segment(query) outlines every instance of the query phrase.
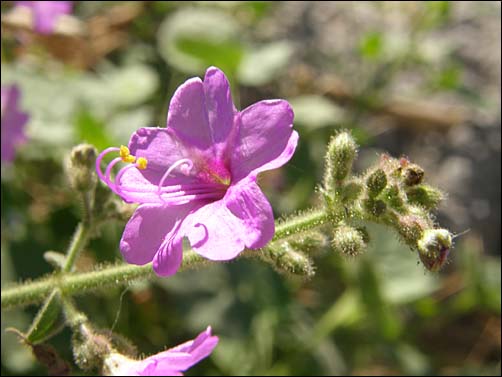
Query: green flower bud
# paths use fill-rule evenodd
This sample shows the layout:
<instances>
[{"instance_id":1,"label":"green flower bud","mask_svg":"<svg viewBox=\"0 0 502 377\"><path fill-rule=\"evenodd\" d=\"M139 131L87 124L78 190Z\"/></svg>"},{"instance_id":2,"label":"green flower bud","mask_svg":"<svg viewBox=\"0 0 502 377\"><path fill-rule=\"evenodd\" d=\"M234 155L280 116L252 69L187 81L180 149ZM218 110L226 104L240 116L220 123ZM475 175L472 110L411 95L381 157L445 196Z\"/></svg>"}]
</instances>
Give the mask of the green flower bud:
<instances>
[{"instance_id":1,"label":"green flower bud","mask_svg":"<svg viewBox=\"0 0 502 377\"><path fill-rule=\"evenodd\" d=\"M366 181L366 185L368 192L369 197L374 198L379 194L380 194L387 184L387 178L385 173L383 169L379 168L370 174Z\"/></svg>"},{"instance_id":2,"label":"green flower bud","mask_svg":"<svg viewBox=\"0 0 502 377\"><path fill-rule=\"evenodd\" d=\"M343 204L350 204L357 200L363 191L363 186L360 182L356 180L353 180L346 183L340 190L341 200Z\"/></svg>"},{"instance_id":3,"label":"green flower bud","mask_svg":"<svg viewBox=\"0 0 502 377\"><path fill-rule=\"evenodd\" d=\"M382 195L383 200L392 208L399 212L404 212L405 210L405 203L399 188L398 185L393 185L384 190L384 191Z\"/></svg>"},{"instance_id":4,"label":"green flower bud","mask_svg":"<svg viewBox=\"0 0 502 377\"><path fill-rule=\"evenodd\" d=\"M97 178L94 165L97 155L97 151L95 147L89 144L81 144L74 147L71 152L69 160L67 164L67 173L71 185L75 190L83 192L91 191L95 186L97 182Z\"/></svg>"},{"instance_id":5,"label":"green flower bud","mask_svg":"<svg viewBox=\"0 0 502 377\"><path fill-rule=\"evenodd\" d=\"M413 186L407 188L406 191L408 202L412 204L416 204L421 206L428 210L436 208L443 198L443 194L440 190L428 185L422 184Z\"/></svg>"},{"instance_id":6,"label":"green flower bud","mask_svg":"<svg viewBox=\"0 0 502 377\"><path fill-rule=\"evenodd\" d=\"M304 234L299 235L287 241L294 249L310 254L314 254L319 252L326 248L329 244L329 242L326 235L318 231L311 231Z\"/></svg>"},{"instance_id":7,"label":"green flower bud","mask_svg":"<svg viewBox=\"0 0 502 377\"><path fill-rule=\"evenodd\" d=\"M386 211L386 204L381 200L377 200L370 198L363 200L363 206L365 211L369 213L371 216L378 217L385 213Z\"/></svg>"},{"instance_id":8,"label":"green flower bud","mask_svg":"<svg viewBox=\"0 0 502 377\"><path fill-rule=\"evenodd\" d=\"M419 239L423 236L424 231L430 227L426 220L416 215L405 215L399 217L397 223L397 229L399 233L403 238L408 245L413 248L417 247L417 243Z\"/></svg>"},{"instance_id":9,"label":"green flower bud","mask_svg":"<svg viewBox=\"0 0 502 377\"><path fill-rule=\"evenodd\" d=\"M314 269L311 260L305 255L292 246L289 242L286 241L281 243L273 243L268 245L263 251L262 257L273 265L278 272L283 273L288 273L296 275L300 275L310 277L314 275Z\"/></svg>"},{"instance_id":10,"label":"green flower bud","mask_svg":"<svg viewBox=\"0 0 502 377\"><path fill-rule=\"evenodd\" d=\"M328 191L333 191L335 187L339 185L348 175L352 169L352 165L357 153L357 145L349 131L343 131L332 137L328 146L326 157L325 187Z\"/></svg>"},{"instance_id":11,"label":"green flower bud","mask_svg":"<svg viewBox=\"0 0 502 377\"><path fill-rule=\"evenodd\" d=\"M366 250L367 246L367 242L365 241L368 237L363 231L347 225L341 225L335 229L333 236L332 242L332 246L335 252L350 256L355 256L360 254Z\"/></svg>"},{"instance_id":12,"label":"green flower bud","mask_svg":"<svg viewBox=\"0 0 502 377\"><path fill-rule=\"evenodd\" d=\"M419 252L419 256L422 262L427 269L434 272L438 271L445 263L452 245L452 237L450 232L445 229L429 229L424 231L422 236L417 243L417 247Z\"/></svg>"}]
</instances>

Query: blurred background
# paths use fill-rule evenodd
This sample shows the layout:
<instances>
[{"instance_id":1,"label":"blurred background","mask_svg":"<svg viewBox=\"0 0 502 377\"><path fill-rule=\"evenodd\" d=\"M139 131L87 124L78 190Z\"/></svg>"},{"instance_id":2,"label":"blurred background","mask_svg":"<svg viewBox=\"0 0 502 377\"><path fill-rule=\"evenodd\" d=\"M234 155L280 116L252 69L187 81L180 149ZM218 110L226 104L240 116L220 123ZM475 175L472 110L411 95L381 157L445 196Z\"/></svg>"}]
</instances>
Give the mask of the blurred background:
<instances>
[{"instance_id":1,"label":"blurred background","mask_svg":"<svg viewBox=\"0 0 502 377\"><path fill-rule=\"evenodd\" d=\"M257 2L75 1L72 14L61 16L51 34L36 34L30 15L18 12L13 2L2 1L1 84L17 84L21 90L20 108L31 116L27 125L27 142L18 149L14 163L2 165L1 196L1 253L2 283L36 278L52 270L42 256L46 250L64 250L81 215L76 194L70 190L64 171L64 159L73 145L86 141L101 149L127 143L131 133L143 126L165 126L168 103L176 87L189 77L200 76L212 64L224 70L232 85L234 101L240 109L262 99L285 98L293 105L300 144L292 161L281 169L263 174L259 180L278 217L320 204L315 188L322 178L324 149L331 135L341 128L351 128L361 147L355 170L361 172L385 150L395 156L404 155L425 168L427 181L449 193L437 214L438 223L455 233L468 232L457 238L449 262L440 273L427 273L415 255L383 226L370 227L371 247L362 257L346 259L326 248L315 257L316 275L311 279L282 275L260 261L244 259L181 273L169 279L158 279L77 298L78 307L97 325L123 335L136 345L140 354L150 354L186 341L210 325L221 340L213 355L188 371L187 375L495 375L501 374L501 182L501 2ZM11 325L25 331L38 308L2 312L2 375L43 374L47 373L5 328ZM121 260L118 244L125 222L108 223L99 237L93 240L77 262L79 270L88 270L97 263ZM68 328L49 341L62 356L72 361Z\"/></svg>"}]
</instances>

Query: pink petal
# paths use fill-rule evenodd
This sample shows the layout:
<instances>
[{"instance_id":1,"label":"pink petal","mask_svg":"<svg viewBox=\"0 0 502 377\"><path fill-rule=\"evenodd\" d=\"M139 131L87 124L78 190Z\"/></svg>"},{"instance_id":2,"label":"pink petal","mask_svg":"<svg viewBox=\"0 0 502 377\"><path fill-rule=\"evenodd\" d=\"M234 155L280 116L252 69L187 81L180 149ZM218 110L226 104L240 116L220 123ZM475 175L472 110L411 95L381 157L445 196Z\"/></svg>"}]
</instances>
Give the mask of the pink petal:
<instances>
[{"instance_id":1,"label":"pink petal","mask_svg":"<svg viewBox=\"0 0 502 377\"><path fill-rule=\"evenodd\" d=\"M142 265L151 262L162 244L164 239L168 237L179 221L184 218L191 207L187 206L166 207L159 205L143 204L138 207L125 227L120 243L120 249L126 261L132 264ZM176 253L180 250L171 251L171 259L164 259L164 262L169 264L172 258L177 263L180 258ZM166 269L174 268L169 265Z\"/></svg>"},{"instance_id":2,"label":"pink petal","mask_svg":"<svg viewBox=\"0 0 502 377\"><path fill-rule=\"evenodd\" d=\"M156 254L153 261L153 268L156 274L159 276L165 277L173 275L177 272L182 262L183 253L182 240L182 236L177 234L168 234L165 239L172 238L165 243L164 242ZM178 229L174 228L173 232L176 233Z\"/></svg>"},{"instance_id":3,"label":"pink petal","mask_svg":"<svg viewBox=\"0 0 502 377\"><path fill-rule=\"evenodd\" d=\"M233 105L229 83L223 72L215 67L211 67L207 71L203 82L198 78L189 79L177 89L170 103L167 121L167 129L172 129L179 138L188 146L193 146L201 150L211 149L215 154L219 154L233 127L234 115L236 111Z\"/></svg>"},{"instance_id":4,"label":"pink petal","mask_svg":"<svg viewBox=\"0 0 502 377\"><path fill-rule=\"evenodd\" d=\"M17 1L15 5L28 7L32 8L34 23L34 29L38 32L44 34L49 34L53 31L58 18L62 15L71 13L72 9L72 1Z\"/></svg>"},{"instance_id":5,"label":"pink petal","mask_svg":"<svg viewBox=\"0 0 502 377\"><path fill-rule=\"evenodd\" d=\"M203 150L212 147L213 141L206 108L204 89L203 82L198 78L193 78L188 80L177 89L172 98L170 103L167 120L167 127L175 132L176 135L188 146L193 146Z\"/></svg>"},{"instance_id":6,"label":"pink petal","mask_svg":"<svg viewBox=\"0 0 502 377\"><path fill-rule=\"evenodd\" d=\"M211 131L213 143L221 143L226 141L233 127L234 117L236 111L233 104L231 94L230 85L226 77L222 71L215 67L210 67L206 72L203 84L206 102L205 102L208 115L209 124Z\"/></svg>"},{"instance_id":7,"label":"pink petal","mask_svg":"<svg viewBox=\"0 0 502 377\"><path fill-rule=\"evenodd\" d=\"M294 114L288 102L281 100L265 100L252 105L242 111L237 118L239 123L236 135L236 145L231 157L231 169L234 183L248 176L255 176L260 172L280 167L288 161L292 156L296 147L298 136L296 132L292 130Z\"/></svg>"},{"instance_id":8,"label":"pink petal","mask_svg":"<svg viewBox=\"0 0 502 377\"><path fill-rule=\"evenodd\" d=\"M237 184L230 187L224 199L227 208L244 224L246 231L241 234L247 248L260 248L266 245L273 237L275 231L275 227L273 211L269 202L259 187L254 180L242 180Z\"/></svg>"},{"instance_id":9,"label":"pink petal","mask_svg":"<svg viewBox=\"0 0 502 377\"><path fill-rule=\"evenodd\" d=\"M132 135L128 146L131 154L137 157L143 157L147 159L149 168L162 173L171 165L175 162L190 155L189 151L185 148L181 141L171 132L165 128L149 127L139 129Z\"/></svg>"},{"instance_id":10,"label":"pink petal","mask_svg":"<svg viewBox=\"0 0 502 377\"><path fill-rule=\"evenodd\" d=\"M243 223L230 212L223 200L219 200L208 204L191 213L183 224L183 234L187 236L194 251L208 259L215 260L227 260L235 258L245 247L245 235L246 229Z\"/></svg>"},{"instance_id":11,"label":"pink petal","mask_svg":"<svg viewBox=\"0 0 502 377\"><path fill-rule=\"evenodd\" d=\"M208 356L209 356L216 346L219 340L218 337L211 335L211 329L209 326L205 331L200 334L193 340L188 341L178 346L152 356L142 361L148 365L147 366L141 375L160 375L158 374L150 374L153 373L165 372L167 376L169 371L184 371ZM148 370L148 374L143 374Z\"/></svg>"},{"instance_id":12,"label":"pink petal","mask_svg":"<svg viewBox=\"0 0 502 377\"><path fill-rule=\"evenodd\" d=\"M10 85L8 86L2 86L1 91L1 157L2 161L10 161L14 160L16 147L20 144L26 142L25 127L29 118L28 114L20 110L19 106L20 92L19 88L15 85Z\"/></svg>"}]
</instances>

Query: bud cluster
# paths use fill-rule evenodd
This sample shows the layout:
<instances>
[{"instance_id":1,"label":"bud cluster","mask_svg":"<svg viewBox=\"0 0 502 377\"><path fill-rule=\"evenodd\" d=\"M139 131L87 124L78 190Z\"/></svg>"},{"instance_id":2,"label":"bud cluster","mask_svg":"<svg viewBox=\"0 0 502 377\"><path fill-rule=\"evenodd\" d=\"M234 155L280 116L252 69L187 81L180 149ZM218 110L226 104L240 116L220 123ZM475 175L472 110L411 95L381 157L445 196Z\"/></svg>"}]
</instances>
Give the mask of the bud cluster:
<instances>
[{"instance_id":1,"label":"bud cluster","mask_svg":"<svg viewBox=\"0 0 502 377\"><path fill-rule=\"evenodd\" d=\"M348 131L342 131L333 137L329 144L326 156L326 168L323 191L327 210L330 214L330 219L335 228L333 233L332 248L337 252L353 256L359 254L366 249L368 241L367 233L355 225L361 221L369 221L387 225L395 229L405 243L413 249L418 251L419 256L426 268L432 271L438 271L445 262L452 244L451 233L445 229L437 229L430 211L436 208L444 196L441 191L423 182L425 174L424 170L404 157L397 159L386 154L382 155L376 165L360 176L351 175L352 166L357 153L357 145Z\"/></svg>"}]
</instances>

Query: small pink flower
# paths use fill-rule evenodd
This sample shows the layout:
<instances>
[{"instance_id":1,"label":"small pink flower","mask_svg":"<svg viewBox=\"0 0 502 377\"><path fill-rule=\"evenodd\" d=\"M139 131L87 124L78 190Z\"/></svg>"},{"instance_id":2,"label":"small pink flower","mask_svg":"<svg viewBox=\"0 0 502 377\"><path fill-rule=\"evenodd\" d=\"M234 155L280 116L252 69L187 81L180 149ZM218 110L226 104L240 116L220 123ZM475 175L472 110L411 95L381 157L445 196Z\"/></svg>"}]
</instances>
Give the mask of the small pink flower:
<instances>
[{"instance_id":1,"label":"small pink flower","mask_svg":"<svg viewBox=\"0 0 502 377\"><path fill-rule=\"evenodd\" d=\"M15 1L16 6L27 7L31 9L33 20L34 30L41 34L50 34L54 31L57 20L61 15L70 14L72 10L72 1Z\"/></svg>"},{"instance_id":2,"label":"small pink flower","mask_svg":"<svg viewBox=\"0 0 502 377\"><path fill-rule=\"evenodd\" d=\"M216 346L219 340L218 337L211 335L211 326L204 331L193 340L188 341L178 346L141 360L136 360L130 359L123 355L118 353L111 353L104 361L105 375L130 376L181 376L188 369L209 355Z\"/></svg>"},{"instance_id":3,"label":"small pink flower","mask_svg":"<svg viewBox=\"0 0 502 377\"><path fill-rule=\"evenodd\" d=\"M127 262L141 265L152 261L155 272L161 276L169 276L177 271L182 261L182 238L186 236L195 252L211 260L228 260L234 258L247 247L254 249L263 247L272 239L275 229L272 208L256 182L258 173L282 166L293 156L299 136L292 128L294 114L288 102L281 100L260 101L239 112L234 107L227 78L219 69L212 67L207 70L204 81L197 78L189 79L177 89L170 103L166 128L142 128L132 135L128 147L109 148L102 152L96 162L98 175L112 190L126 201L141 203L126 226L119 247ZM100 166L103 156L111 152L120 152L120 157L115 158L103 173ZM111 175L112 168L121 161L132 163L120 170L112 182Z\"/></svg>"},{"instance_id":4,"label":"small pink flower","mask_svg":"<svg viewBox=\"0 0 502 377\"><path fill-rule=\"evenodd\" d=\"M11 162L14 159L16 147L26 141L25 128L28 118L28 114L19 109L20 89L15 85L1 86L1 161Z\"/></svg>"}]
</instances>

